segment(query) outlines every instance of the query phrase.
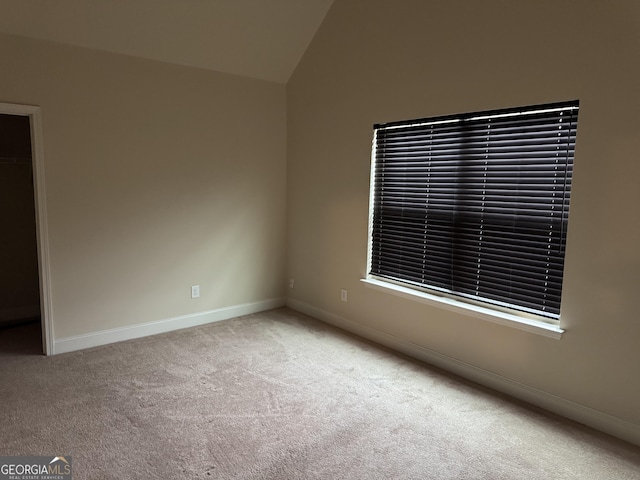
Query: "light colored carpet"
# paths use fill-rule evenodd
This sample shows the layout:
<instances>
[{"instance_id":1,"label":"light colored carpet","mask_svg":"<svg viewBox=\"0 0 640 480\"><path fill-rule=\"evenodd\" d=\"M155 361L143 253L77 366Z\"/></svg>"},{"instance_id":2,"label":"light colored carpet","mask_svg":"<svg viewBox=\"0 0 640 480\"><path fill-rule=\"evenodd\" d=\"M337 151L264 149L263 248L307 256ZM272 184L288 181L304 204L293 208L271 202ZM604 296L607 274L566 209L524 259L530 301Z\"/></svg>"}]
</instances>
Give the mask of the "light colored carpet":
<instances>
[{"instance_id":1,"label":"light colored carpet","mask_svg":"<svg viewBox=\"0 0 640 480\"><path fill-rule=\"evenodd\" d=\"M640 479L640 449L589 429L530 408L363 341L288 309L280 309L209 325L47 358L23 353L34 349L11 337L13 328L0 332L0 394L1 410L0 455L72 455L75 479L540 479Z\"/></svg>"}]
</instances>

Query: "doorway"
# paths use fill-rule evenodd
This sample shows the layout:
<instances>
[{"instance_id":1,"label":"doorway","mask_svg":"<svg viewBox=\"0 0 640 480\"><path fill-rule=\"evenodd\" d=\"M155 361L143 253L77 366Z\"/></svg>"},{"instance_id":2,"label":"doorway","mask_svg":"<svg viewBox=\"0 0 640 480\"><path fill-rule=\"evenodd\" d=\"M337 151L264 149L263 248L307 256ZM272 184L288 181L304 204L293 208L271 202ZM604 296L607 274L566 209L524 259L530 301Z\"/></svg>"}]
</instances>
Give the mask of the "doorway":
<instances>
[{"instance_id":1,"label":"doorway","mask_svg":"<svg viewBox=\"0 0 640 480\"><path fill-rule=\"evenodd\" d=\"M50 336L50 320L48 304L48 266L47 243L44 201L44 186L39 111L38 107L4 104L0 104L0 222L2 229L0 240L0 348L22 348L25 353L53 354Z\"/></svg>"}]
</instances>

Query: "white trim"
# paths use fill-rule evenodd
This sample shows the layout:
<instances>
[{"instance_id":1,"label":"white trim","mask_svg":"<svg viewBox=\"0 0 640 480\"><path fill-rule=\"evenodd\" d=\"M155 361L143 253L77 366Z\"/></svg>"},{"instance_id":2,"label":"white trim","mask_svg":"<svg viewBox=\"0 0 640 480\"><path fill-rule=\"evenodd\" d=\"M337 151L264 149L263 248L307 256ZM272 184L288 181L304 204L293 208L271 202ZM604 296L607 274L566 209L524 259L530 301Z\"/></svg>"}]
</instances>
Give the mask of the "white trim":
<instances>
[{"instance_id":1,"label":"white trim","mask_svg":"<svg viewBox=\"0 0 640 480\"><path fill-rule=\"evenodd\" d=\"M127 326L58 339L54 343L54 353L59 354L108 344L172 331L206 324L281 307L285 305L285 301L282 297L255 302L237 305L164 319L145 323Z\"/></svg>"},{"instance_id":2,"label":"white trim","mask_svg":"<svg viewBox=\"0 0 640 480\"><path fill-rule=\"evenodd\" d=\"M51 301L51 286L48 229L45 178L45 172L41 112L39 106L0 103L0 113L14 115L29 116L30 120L32 152L32 159L34 182L38 260L40 289L40 310L42 330L42 340L44 355L52 355L54 350L53 341L53 321Z\"/></svg>"},{"instance_id":3,"label":"white trim","mask_svg":"<svg viewBox=\"0 0 640 480\"><path fill-rule=\"evenodd\" d=\"M427 363L438 367L470 380L572 420L640 446L640 425L628 421L513 380L456 359L379 330L360 324L297 300L287 298L287 306L293 309L333 325Z\"/></svg>"},{"instance_id":4,"label":"white trim","mask_svg":"<svg viewBox=\"0 0 640 480\"><path fill-rule=\"evenodd\" d=\"M367 255L366 272L371 272L372 268L373 243L373 239L375 199L375 182L377 163L375 157L377 138L377 129L374 129L371 148L369 190L368 226L367 237Z\"/></svg>"},{"instance_id":5,"label":"white trim","mask_svg":"<svg viewBox=\"0 0 640 480\"><path fill-rule=\"evenodd\" d=\"M559 340L565 331L557 325L504 312L456 300L451 298L438 296L406 287L370 278L361 279L365 286L408 299L444 308L458 313L518 329Z\"/></svg>"}]
</instances>

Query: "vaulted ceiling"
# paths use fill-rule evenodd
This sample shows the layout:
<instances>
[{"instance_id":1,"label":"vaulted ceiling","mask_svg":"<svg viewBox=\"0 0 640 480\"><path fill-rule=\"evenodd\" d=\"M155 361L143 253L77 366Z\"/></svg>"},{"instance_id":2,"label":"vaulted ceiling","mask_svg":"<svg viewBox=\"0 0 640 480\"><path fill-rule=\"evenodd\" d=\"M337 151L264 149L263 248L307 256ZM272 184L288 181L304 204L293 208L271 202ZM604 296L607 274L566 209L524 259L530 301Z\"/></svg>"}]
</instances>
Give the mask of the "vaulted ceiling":
<instances>
[{"instance_id":1,"label":"vaulted ceiling","mask_svg":"<svg viewBox=\"0 0 640 480\"><path fill-rule=\"evenodd\" d=\"M51 41L250 77L281 83L287 82L334 0L0 0L0 32Z\"/></svg>"}]
</instances>

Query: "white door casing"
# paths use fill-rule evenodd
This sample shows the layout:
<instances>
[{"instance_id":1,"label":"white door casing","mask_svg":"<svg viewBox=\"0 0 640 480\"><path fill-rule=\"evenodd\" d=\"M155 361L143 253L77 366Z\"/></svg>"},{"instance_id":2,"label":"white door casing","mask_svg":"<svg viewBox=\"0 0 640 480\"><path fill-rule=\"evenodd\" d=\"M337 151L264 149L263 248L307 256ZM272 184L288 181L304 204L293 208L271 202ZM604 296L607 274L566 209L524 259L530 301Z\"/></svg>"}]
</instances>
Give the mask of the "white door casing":
<instances>
[{"instance_id":1,"label":"white door casing","mask_svg":"<svg viewBox=\"0 0 640 480\"><path fill-rule=\"evenodd\" d=\"M39 274L40 300L42 335L43 351L45 355L54 355L53 340L53 325L51 303L51 290L49 249L47 215L45 179L41 111L39 106L13 104L0 102L0 114L27 116L30 118L33 175L35 199L37 246Z\"/></svg>"}]
</instances>

